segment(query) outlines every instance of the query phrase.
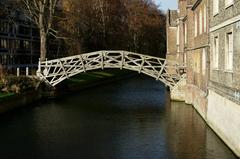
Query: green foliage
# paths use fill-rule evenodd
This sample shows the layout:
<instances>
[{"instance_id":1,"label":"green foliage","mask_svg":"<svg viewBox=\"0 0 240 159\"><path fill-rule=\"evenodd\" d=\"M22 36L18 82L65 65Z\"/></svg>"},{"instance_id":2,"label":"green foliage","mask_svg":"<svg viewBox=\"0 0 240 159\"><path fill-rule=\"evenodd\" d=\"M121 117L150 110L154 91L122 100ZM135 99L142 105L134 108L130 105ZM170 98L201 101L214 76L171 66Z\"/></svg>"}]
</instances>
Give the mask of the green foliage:
<instances>
[{"instance_id":1,"label":"green foliage","mask_svg":"<svg viewBox=\"0 0 240 159\"><path fill-rule=\"evenodd\" d=\"M14 93L0 92L0 102L2 97L3 98L9 97L14 95Z\"/></svg>"}]
</instances>

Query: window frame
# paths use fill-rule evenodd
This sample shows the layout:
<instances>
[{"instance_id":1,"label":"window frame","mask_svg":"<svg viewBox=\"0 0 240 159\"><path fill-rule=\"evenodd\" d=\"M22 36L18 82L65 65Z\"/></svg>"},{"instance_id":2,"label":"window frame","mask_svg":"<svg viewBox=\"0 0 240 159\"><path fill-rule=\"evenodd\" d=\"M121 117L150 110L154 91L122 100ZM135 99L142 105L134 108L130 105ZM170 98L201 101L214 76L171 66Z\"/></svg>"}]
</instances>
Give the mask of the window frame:
<instances>
[{"instance_id":1,"label":"window frame","mask_svg":"<svg viewBox=\"0 0 240 159\"><path fill-rule=\"evenodd\" d=\"M225 5L225 9L226 9L234 4L234 0L224 0Z\"/></svg>"},{"instance_id":2,"label":"window frame","mask_svg":"<svg viewBox=\"0 0 240 159\"><path fill-rule=\"evenodd\" d=\"M184 23L184 44L187 44L188 40L188 23L187 19Z\"/></svg>"},{"instance_id":3,"label":"window frame","mask_svg":"<svg viewBox=\"0 0 240 159\"><path fill-rule=\"evenodd\" d=\"M202 75L206 75L207 65L207 59L206 61L207 57L206 59L207 55L207 48L203 48L202 51Z\"/></svg>"},{"instance_id":4,"label":"window frame","mask_svg":"<svg viewBox=\"0 0 240 159\"><path fill-rule=\"evenodd\" d=\"M199 13L195 12L194 19L194 36L197 37L198 35L198 14Z\"/></svg>"},{"instance_id":5,"label":"window frame","mask_svg":"<svg viewBox=\"0 0 240 159\"><path fill-rule=\"evenodd\" d=\"M178 22L177 31L177 39L176 43L177 47L177 51L179 54L180 50L180 27Z\"/></svg>"},{"instance_id":6,"label":"window frame","mask_svg":"<svg viewBox=\"0 0 240 159\"><path fill-rule=\"evenodd\" d=\"M212 66L214 70L218 70L219 68L219 34L215 35L214 34L213 41L213 49L212 47L213 57L212 55L213 59L213 65Z\"/></svg>"},{"instance_id":7,"label":"window frame","mask_svg":"<svg viewBox=\"0 0 240 159\"><path fill-rule=\"evenodd\" d=\"M0 49L8 49L8 39L3 37L0 37Z\"/></svg>"},{"instance_id":8,"label":"window frame","mask_svg":"<svg viewBox=\"0 0 240 159\"><path fill-rule=\"evenodd\" d=\"M213 7L212 5L213 9L213 16L215 16L219 14L219 0L213 0Z\"/></svg>"},{"instance_id":9,"label":"window frame","mask_svg":"<svg viewBox=\"0 0 240 159\"><path fill-rule=\"evenodd\" d=\"M204 17L203 24L204 22L203 26L204 24L203 28L204 32L207 32L207 16L208 18L207 13L207 7L205 3L204 5L204 9L203 13L204 11L203 15Z\"/></svg>"},{"instance_id":10,"label":"window frame","mask_svg":"<svg viewBox=\"0 0 240 159\"><path fill-rule=\"evenodd\" d=\"M201 9L200 8L199 15L199 34L200 36L203 32L203 14Z\"/></svg>"},{"instance_id":11,"label":"window frame","mask_svg":"<svg viewBox=\"0 0 240 159\"><path fill-rule=\"evenodd\" d=\"M224 58L225 56L224 62L225 66L224 64L225 68L224 66L225 71L230 72L234 71L233 70L233 66L234 66L233 62L234 58L233 55L234 57L234 37L233 30L232 30L228 32L226 32L225 37L225 54ZM229 35L231 35L231 39L230 40ZM231 45L230 47L230 43L231 41ZM232 49L231 50L231 51L228 50Z\"/></svg>"}]
</instances>

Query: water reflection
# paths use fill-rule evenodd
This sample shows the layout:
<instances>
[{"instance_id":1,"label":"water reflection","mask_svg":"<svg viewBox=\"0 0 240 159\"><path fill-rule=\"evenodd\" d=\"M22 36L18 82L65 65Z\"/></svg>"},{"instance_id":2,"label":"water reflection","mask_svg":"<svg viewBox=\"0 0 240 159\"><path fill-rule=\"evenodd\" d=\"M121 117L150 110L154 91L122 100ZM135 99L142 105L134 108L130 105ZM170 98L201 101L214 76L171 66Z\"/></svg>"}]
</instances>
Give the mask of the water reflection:
<instances>
[{"instance_id":1,"label":"water reflection","mask_svg":"<svg viewBox=\"0 0 240 159\"><path fill-rule=\"evenodd\" d=\"M205 159L220 158L236 158L232 153L206 125L193 108L182 103L170 102L169 97L163 86L153 80L141 76L129 80L106 85L93 89L82 91L75 95L60 99L37 104L31 109L23 109L0 118L0 152L2 158L54 158L63 159L68 158L125 159L173 159L177 158L190 159L207 158Z\"/></svg>"}]
</instances>

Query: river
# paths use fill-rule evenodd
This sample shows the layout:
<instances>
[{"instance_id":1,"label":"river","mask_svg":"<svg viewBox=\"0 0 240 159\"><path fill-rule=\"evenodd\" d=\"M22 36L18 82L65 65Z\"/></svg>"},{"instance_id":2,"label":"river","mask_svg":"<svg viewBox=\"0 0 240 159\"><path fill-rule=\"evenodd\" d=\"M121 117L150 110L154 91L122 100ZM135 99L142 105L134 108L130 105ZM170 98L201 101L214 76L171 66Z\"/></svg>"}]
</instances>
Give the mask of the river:
<instances>
[{"instance_id":1,"label":"river","mask_svg":"<svg viewBox=\"0 0 240 159\"><path fill-rule=\"evenodd\" d=\"M29 106L1 116L0 121L0 159L70 159L74 158L81 159L232 159L236 158L233 154L226 146L205 123L195 110L191 106L178 102L170 102L168 93L162 84L149 77L139 76L126 80L116 82L80 91L76 94L60 98L37 102Z\"/></svg>"}]
</instances>

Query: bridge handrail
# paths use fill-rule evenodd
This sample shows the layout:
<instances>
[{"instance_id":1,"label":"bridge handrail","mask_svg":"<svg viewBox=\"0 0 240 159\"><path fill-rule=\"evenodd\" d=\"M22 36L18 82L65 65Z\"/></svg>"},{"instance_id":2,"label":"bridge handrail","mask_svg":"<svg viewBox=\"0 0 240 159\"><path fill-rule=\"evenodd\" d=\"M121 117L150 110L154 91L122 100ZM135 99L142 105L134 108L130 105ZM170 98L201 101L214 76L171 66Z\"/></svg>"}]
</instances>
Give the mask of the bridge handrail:
<instances>
[{"instance_id":1,"label":"bridge handrail","mask_svg":"<svg viewBox=\"0 0 240 159\"><path fill-rule=\"evenodd\" d=\"M106 52L107 53L124 53L125 55L129 55L129 54L133 55L142 56L150 58L157 59L164 61L166 60L163 58L153 56L149 55L141 54L127 51L119 50L120 51L114 50L101 50L103 51L98 51L87 53L79 54L79 55L74 55L66 57L63 57L61 58L48 60L48 58L46 61L42 61L41 63L52 62L59 60L63 60L68 59L77 58L80 54L82 56L87 55L94 55Z\"/></svg>"}]
</instances>

